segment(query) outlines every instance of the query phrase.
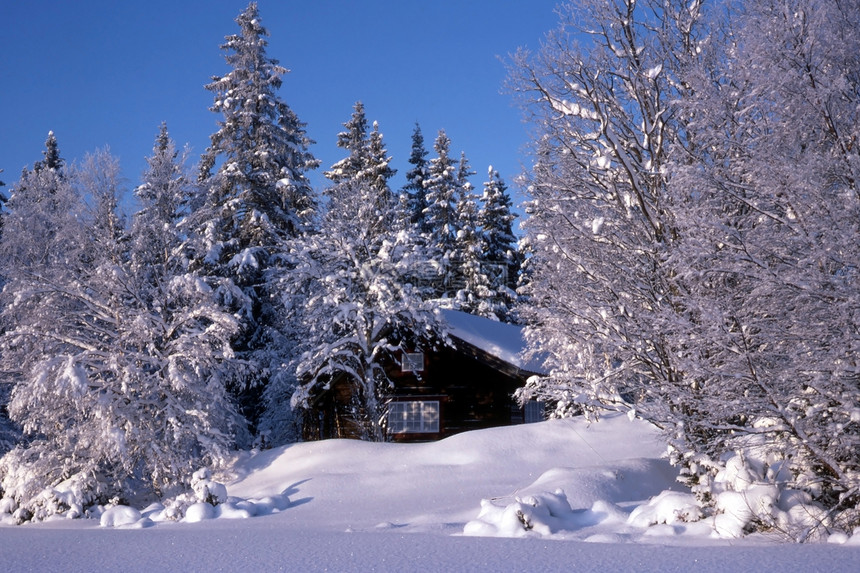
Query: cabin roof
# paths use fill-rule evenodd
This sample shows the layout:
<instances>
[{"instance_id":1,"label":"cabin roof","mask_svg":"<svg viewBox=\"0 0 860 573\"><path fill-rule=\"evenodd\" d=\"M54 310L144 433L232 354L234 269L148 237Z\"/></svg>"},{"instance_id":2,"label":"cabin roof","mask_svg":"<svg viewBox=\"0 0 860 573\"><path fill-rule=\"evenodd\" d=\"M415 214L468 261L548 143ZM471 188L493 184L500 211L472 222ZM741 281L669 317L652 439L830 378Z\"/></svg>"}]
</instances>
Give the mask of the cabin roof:
<instances>
[{"instance_id":1,"label":"cabin roof","mask_svg":"<svg viewBox=\"0 0 860 573\"><path fill-rule=\"evenodd\" d=\"M526 358L524 354L527 346L524 336L524 327L500 322L454 310L442 309L442 314L448 324L450 335L467 343L500 360L512 365L521 370L536 373L543 372L541 357L534 357Z\"/></svg>"}]
</instances>

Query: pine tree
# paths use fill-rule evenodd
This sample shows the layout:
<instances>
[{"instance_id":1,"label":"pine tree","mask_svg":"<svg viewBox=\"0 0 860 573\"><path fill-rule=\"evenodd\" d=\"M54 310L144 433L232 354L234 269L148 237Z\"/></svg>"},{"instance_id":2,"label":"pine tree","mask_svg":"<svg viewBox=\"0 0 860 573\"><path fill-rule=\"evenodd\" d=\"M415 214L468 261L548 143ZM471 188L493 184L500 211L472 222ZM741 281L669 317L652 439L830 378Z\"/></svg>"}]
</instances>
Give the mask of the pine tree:
<instances>
[{"instance_id":1,"label":"pine tree","mask_svg":"<svg viewBox=\"0 0 860 573\"><path fill-rule=\"evenodd\" d=\"M50 132L44 155L53 157L50 167L22 171L21 179L12 186L9 200L6 204L8 211L4 219L6 245L3 258L3 275L9 282L29 273L38 273L48 276L65 260L79 247L75 238L78 224L76 218L83 214L77 209L81 204L77 191L67 179L62 169L63 161L59 156L56 140Z\"/></svg>"},{"instance_id":2,"label":"pine tree","mask_svg":"<svg viewBox=\"0 0 860 573\"><path fill-rule=\"evenodd\" d=\"M354 111L349 121L343 124L346 130L338 134L336 146L349 152L348 156L334 164L330 170L325 173L326 177L336 183L354 180L367 164L368 143L367 122L363 103L359 101L354 104Z\"/></svg>"},{"instance_id":3,"label":"pine tree","mask_svg":"<svg viewBox=\"0 0 860 573\"><path fill-rule=\"evenodd\" d=\"M513 231L513 223L517 216L512 210L512 202L505 183L497 171L491 165L488 169L488 177L483 186L483 193L477 217L483 240L482 262L489 281L489 288L492 292L492 303L499 311L503 320L510 320L513 305L516 300L516 291L522 258L517 239Z\"/></svg>"},{"instance_id":4,"label":"pine tree","mask_svg":"<svg viewBox=\"0 0 860 573\"><path fill-rule=\"evenodd\" d=\"M383 139L383 135L380 131L378 122L374 121L369 135L368 148L368 165L366 169L362 171L362 177L370 183L381 195L386 197L386 203L394 203L395 199L388 183L397 171L391 167L392 157L388 155Z\"/></svg>"},{"instance_id":5,"label":"pine tree","mask_svg":"<svg viewBox=\"0 0 860 573\"><path fill-rule=\"evenodd\" d=\"M2 308L0 323L4 339L17 328L31 326L34 316L56 306L56 298L49 289L41 289L34 277L52 284L61 281L67 267L80 268L84 266L80 256L82 204L76 191L61 170L62 164L55 139L51 133L46 144L45 157L53 157L50 167L22 171L21 179L13 185L3 218L3 233L0 237L0 275L3 279ZM0 454L20 442L22 435L21 427L10 419L9 405L15 387L22 382L15 352L4 343L0 348L0 360L8 374L0 384ZM16 299L16 293L28 293L23 299Z\"/></svg>"},{"instance_id":6,"label":"pine tree","mask_svg":"<svg viewBox=\"0 0 860 573\"><path fill-rule=\"evenodd\" d=\"M169 263L179 261L175 250L179 248L177 230L180 223L196 190L184 167L188 153L180 155L168 132L166 123L162 123L151 154L147 159L147 168L143 176L144 182L133 191L141 206L133 219L130 263L136 275L156 277L161 276L170 271Z\"/></svg>"},{"instance_id":7,"label":"pine tree","mask_svg":"<svg viewBox=\"0 0 860 573\"><path fill-rule=\"evenodd\" d=\"M58 143L53 131L50 131L47 139L45 143L46 149L42 152L44 156L44 160L34 163L34 171L40 171L44 169L61 173L64 162L59 153Z\"/></svg>"},{"instance_id":8,"label":"pine tree","mask_svg":"<svg viewBox=\"0 0 860 573\"><path fill-rule=\"evenodd\" d=\"M247 415L253 420L258 415L259 388L285 358L278 354L285 351L280 335L267 325L273 324L269 278L280 262L279 253L281 241L305 232L313 219L317 201L305 172L319 165L307 149L311 142L296 115L277 95L286 69L266 55L268 31L262 27L256 3L252 3L236 18L241 33L228 36L222 48L231 71L205 87L216 95L212 111L222 114L223 120L201 162L200 180L205 196L189 218L189 249L193 267L205 270L204 275L229 279L218 284L218 291L223 303L241 318L241 331L233 345L248 368L234 383L234 391L244 394Z\"/></svg>"},{"instance_id":9,"label":"pine tree","mask_svg":"<svg viewBox=\"0 0 860 573\"><path fill-rule=\"evenodd\" d=\"M281 237L298 235L312 218L315 205L314 194L305 172L319 164L306 149L311 143L295 113L275 95L287 70L266 55L268 31L262 27L256 4L252 2L237 19L241 34L228 36L221 48L228 53L225 58L232 70L224 76L215 78L205 87L216 95L212 111L223 115L219 130L211 136L211 144L202 158L200 180L206 187L206 209L215 219L208 221L202 234L207 250L198 254L203 262L216 265L240 278L252 269L263 269L268 265L272 247ZM219 169L212 174L217 161Z\"/></svg>"},{"instance_id":10,"label":"pine tree","mask_svg":"<svg viewBox=\"0 0 860 573\"><path fill-rule=\"evenodd\" d=\"M461 187L458 178L458 171L449 155L450 141L444 130L440 130L434 145L436 156L431 159L427 177L424 181L425 195L427 206L424 211L424 220L429 230L427 236L427 257L436 267L438 281L431 294L432 299L455 295L458 286L462 286L462 276L459 272L456 249L459 226L457 207Z\"/></svg>"},{"instance_id":11,"label":"pine tree","mask_svg":"<svg viewBox=\"0 0 860 573\"><path fill-rule=\"evenodd\" d=\"M388 154L377 122L373 122L372 130L368 135L366 119L362 102L357 102L351 118L344 126L348 129L338 135L338 146L349 151L349 156L335 163L325 175L336 183L325 192L331 197L326 217L344 217L358 221L358 226L374 236L365 238L372 243L379 237L390 233L397 223L399 205L389 186L389 181L397 171L390 167L391 158Z\"/></svg>"},{"instance_id":12,"label":"pine tree","mask_svg":"<svg viewBox=\"0 0 860 573\"><path fill-rule=\"evenodd\" d=\"M459 277L455 298L455 306L464 311L488 317L497 318L494 312L484 301L489 295L488 282L482 260L482 237L478 224L478 211L477 198L468 177L474 174L465 153L461 152L461 156L458 165L456 181L458 187L456 201L456 240L449 259L453 262L455 276Z\"/></svg>"},{"instance_id":13,"label":"pine tree","mask_svg":"<svg viewBox=\"0 0 860 573\"><path fill-rule=\"evenodd\" d=\"M428 153L424 145L424 139L419 125L416 123L412 136L411 153L409 160L411 167L406 174L407 183L403 188L403 201L406 205L405 209L410 215L411 224L418 227L419 232L423 233L429 230L425 220L425 212L427 205L424 183L428 176L428 164L427 157Z\"/></svg>"}]
</instances>

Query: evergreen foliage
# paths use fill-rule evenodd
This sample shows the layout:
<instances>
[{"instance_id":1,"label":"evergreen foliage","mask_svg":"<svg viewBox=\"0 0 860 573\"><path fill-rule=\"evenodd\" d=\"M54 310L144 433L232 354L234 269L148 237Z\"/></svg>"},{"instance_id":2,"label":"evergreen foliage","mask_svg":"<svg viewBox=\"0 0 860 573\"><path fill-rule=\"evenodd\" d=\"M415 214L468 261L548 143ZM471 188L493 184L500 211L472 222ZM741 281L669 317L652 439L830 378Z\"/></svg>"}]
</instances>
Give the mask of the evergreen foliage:
<instances>
[{"instance_id":1,"label":"evergreen foliage","mask_svg":"<svg viewBox=\"0 0 860 573\"><path fill-rule=\"evenodd\" d=\"M513 228L513 223L517 216L512 210L513 205L505 183L497 171L490 166L488 170L488 178L483 185L483 191L477 216L477 223L481 231L482 243L481 259L487 282L488 291L485 297L485 302L501 320L509 320L513 319L514 307L517 299L516 290L523 259Z\"/></svg>"},{"instance_id":2,"label":"evergreen foliage","mask_svg":"<svg viewBox=\"0 0 860 573\"><path fill-rule=\"evenodd\" d=\"M426 242L428 259L437 267L435 271L438 277L436 284L432 291L432 298L452 297L463 281L459 266L461 262L456 258L459 224L457 213L458 200L461 189L457 168L450 155L450 140L444 130L440 130L434 144L436 155L430 161L427 177L424 181L425 197L428 206L424 210L424 221L428 229Z\"/></svg>"},{"instance_id":3,"label":"evergreen foliage","mask_svg":"<svg viewBox=\"0 0 860 573\"><path fill-rule=\"evenodd\" d=\"M498 318L486 301L489 294L489 280L487 276L483 258L483 237L478 225L478 209L477 198L468 177L474 175L465 153L461 153L457 174L458 193L456 207L457 227L456 245L449 258L457 263L462 282L456 293L457 307L462 310L474 314Z\"/></svg>"},{"instance_id":4,"label":"evergreen foliage","mask_svg":"<svg viewBox=\"0 0 860 573\"><path fill-rule=\"evenodd\" d=\"M407 183L403 188L404 200L412 225L416 226L419 232L426 233L429 229L425 219L425 211L427 207L426 194L424 183L428 176L428 170L427 151L424 144L424 139L419 125L416 123L412 135L411 152L408 162L412 167L407 171L406 176Z\"/></svg>"},{"instance_id":5,"label":"evergreen foliage","mask_svg":"<svg viewBox=\"0 0 860 573\"><path fill-rule=\"evenodd\" d=\"M367 163L368 143L367 122L363 102L355 102L353 113L349 121L344 124L345 130L337 135L337 146L349 152L348 156L334 164L331 169L325 173L326 177L336 183L354 180L362 171Z\"/></svg>"},{"instance_id":6,"label":"evergreen foliage","mask_svg":"<svg viewBox=\"0 0 860 573\"><path fill-rule=\"evenodd\" d=\"M261 24L256 3L252 3L236 18L241 33L228 36L222 48L231 71L205 86L216 95L212 111L221 114L220 129L211 136L211 144L202 158L199 178L203 195L189 216L187 248L193 267L221 280L216 290L222 304L241 319L239 332L232 345L246 367L230 385L241 398L245 414L253 424L259 414L261 388L288 357L289 349L283 334L270 326L275 323L270 280L281 261L278 247L285 238L299 236L313 223L317 200L305 172L318 167L318 162L307 149L311 142L295 113L276 95L287 70L265 54L268 32Z\"/></svg>"},{"instance_id":7,"label":"evergreen foliage","mask_svg":"<svg viewBox=\"0 0 860 573\"><path fill-rule=\"evenodd\" d=\"M330 199L320 230L286 242L291 266L281 281L281 317L292 331L301 352L293 364L295 378L282 377L267 389L266 428L270 440L281 440L292 431L292 422L282 411L287 407L303 412L312 408L334 381L341 379L352 389L351 415L361 423L366 439L380 440L385 438L386 397L392 386L384 368L402 349L436 342L441 328L439 318L406 278L416 259L413 236L407 229L398 230L395 223L403 217L400 204L387 184L394 173L377 122L368 136L363 107L359 102L337 143L351 154L334 165L328 175L335 183L327 193Z\"/></svg>"},{"instance_id":8,"label":"evergreen foliage","mask_svg":"<svg viewBox=\"0 0 860 573\"><path fill-rule=\"evenodd\" d=\"M59 153L58 143L53 131L50 131L47 139L45 143L46 149L42 152L44 156L44 160L38 161L34 164L34 171L50 170L61 173L64 162Z\"/></svg>"}]
</instances>

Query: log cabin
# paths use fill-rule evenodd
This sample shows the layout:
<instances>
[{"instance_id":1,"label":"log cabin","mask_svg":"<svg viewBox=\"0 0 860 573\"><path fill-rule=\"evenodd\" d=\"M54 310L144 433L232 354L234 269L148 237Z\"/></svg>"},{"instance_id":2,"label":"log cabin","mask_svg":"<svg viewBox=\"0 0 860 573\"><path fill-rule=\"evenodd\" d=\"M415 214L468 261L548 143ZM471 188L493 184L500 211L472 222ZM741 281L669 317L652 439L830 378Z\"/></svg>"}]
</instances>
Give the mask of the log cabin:
<instances>
[{"instance_id":1,"label":"log cabin","mask_svg":"<svg viewBox=\"0 0 860 573\"><path fill-rule=\"evenodd\" d=\"M396 355L392 363L383 365L394 387L387 397L387 418L385 426L385 439L396 441L433 441L466 431L543 420L543 405L533 401L521 407L514 398L515 391L524 385L528 378L539 373L539 363L524 361L521 354L525 346L521 327L445 309L442 314L449 326L450 345L438 344L434 347L413 349ZM333 438L360 438L366 434L354 410L356 402L351 394L353 386L343 377L331 381L326 392L317 397L311 410L305 414L302 426L303 439L310 440Z\"/></svg>"}]
</instances>

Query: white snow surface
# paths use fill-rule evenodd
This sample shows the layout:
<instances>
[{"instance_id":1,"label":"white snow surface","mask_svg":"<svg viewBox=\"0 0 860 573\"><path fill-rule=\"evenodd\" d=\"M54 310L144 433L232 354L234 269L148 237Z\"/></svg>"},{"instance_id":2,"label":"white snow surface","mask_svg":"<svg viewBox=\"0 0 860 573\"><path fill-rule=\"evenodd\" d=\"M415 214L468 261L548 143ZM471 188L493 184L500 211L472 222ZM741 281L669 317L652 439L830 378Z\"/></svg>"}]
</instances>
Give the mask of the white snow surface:
<instances>
[{"instance_id":1,"label":"white snow surface","mask_svg":"<svg viewBox=\"0 0 860 573\"><path fill-rule=\"evenodd\" d=\"M763 535L728 540L715 537L713 519L689 522L696 512L694 500L675 481L676 471L660 458L665 449L653 427L620 414L590 424L579 418L464 433L436 443L413 444L375 443L341 440L304 443L240 455L226 484L228 500L215 507L189 506L184 521L163 520L164 507L157 505L141 510L119 506L103 510L100 519L64 519L20 526L0 525L0 571L280 571L697 571L855 571L860 563L860 534L831 536L830 543L787 544ZM215 482L201 476L209 489L220 489ZM518 510L532 527L524 529Z\"/></svg>"}]
</instances>

